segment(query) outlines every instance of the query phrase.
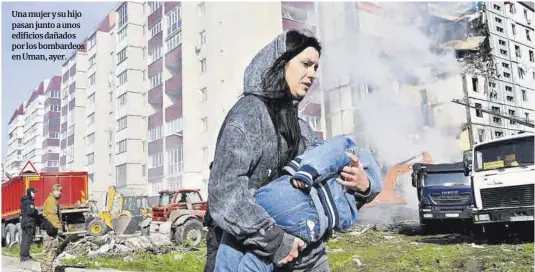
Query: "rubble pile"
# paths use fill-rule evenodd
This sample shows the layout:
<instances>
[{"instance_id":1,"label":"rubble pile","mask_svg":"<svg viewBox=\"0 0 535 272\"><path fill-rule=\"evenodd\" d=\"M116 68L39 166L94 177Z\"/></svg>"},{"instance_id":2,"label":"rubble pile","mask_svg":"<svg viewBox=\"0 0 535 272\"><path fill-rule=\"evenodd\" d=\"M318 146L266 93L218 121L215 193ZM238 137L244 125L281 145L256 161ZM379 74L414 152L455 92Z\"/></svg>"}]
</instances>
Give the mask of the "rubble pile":
<instances>
[{"instance_id":1,"label":"rubble pile","mask_svg":"<svg viewBox=\"0 0 535 272\"><path fill-rule=\"evenodd\" d=\"M119 235L111 233L100 237L95 237L89 236L68 244L58 258L68 259L82 256L93 257L122 257L134 253L140 253L163 254L173 251L177 251L194 250L190 249L177 248L170 240L168 236L161 234L152 234L149 236L142 236L138 234Z\"/></svg>"}]
</instances>

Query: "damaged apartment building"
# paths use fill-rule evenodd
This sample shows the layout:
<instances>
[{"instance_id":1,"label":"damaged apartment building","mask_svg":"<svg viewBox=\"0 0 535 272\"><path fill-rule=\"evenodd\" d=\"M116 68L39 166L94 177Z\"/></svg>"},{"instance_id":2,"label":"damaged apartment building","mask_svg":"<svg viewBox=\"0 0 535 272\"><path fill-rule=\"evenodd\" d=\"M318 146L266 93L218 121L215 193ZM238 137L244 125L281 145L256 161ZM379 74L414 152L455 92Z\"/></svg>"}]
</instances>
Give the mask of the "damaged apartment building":
<instances>
[{"instance_id":1,"label":"damaged apartment building","mask_svg":"<svg viewBox=\"0 0 535 272\"><path fill-rule=\"evenodd\" d=\"M462 81L463 94L460 98L466 109L466 125L461 136L462 145L466 150L472 144L514 134L531 129L527 124L533 124L535 101L534 85L535 81L534 32L534 15L533 2L479 2L475 3L464 3L451 7L446 11L441 9L440 5L430 5L430 15L436 17L439 22L436 26L445 31L443 47L453 48L462 67Z\"/></svg>"}]
</instances>

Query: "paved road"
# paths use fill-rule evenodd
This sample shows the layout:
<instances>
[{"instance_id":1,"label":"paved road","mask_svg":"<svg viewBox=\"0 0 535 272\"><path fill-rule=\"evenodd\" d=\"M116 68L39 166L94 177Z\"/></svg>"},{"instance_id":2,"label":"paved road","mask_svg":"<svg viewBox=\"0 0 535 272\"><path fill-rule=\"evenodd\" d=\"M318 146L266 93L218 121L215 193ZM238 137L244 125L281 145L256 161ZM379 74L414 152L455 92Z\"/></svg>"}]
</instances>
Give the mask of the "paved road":
<instances>
[{"instance_id":1,"label":"paved road","mask_svg":"<svg viewBox=\"0 0 535 272\"><path fill-rule=\"evenodd\" d=\"M10 257L2 255L2 265L1 272L19 272L26 271L31 272L35 271L36 272L40 272L40 264L37 262L33 262L31 261L22 263L21 264L17 258ZM119 272L119 270L105 269L94 270L92 269L67 268L66 268L65 272L85 272L100 271L115 272Z\"/></svg>"}]
</instances>

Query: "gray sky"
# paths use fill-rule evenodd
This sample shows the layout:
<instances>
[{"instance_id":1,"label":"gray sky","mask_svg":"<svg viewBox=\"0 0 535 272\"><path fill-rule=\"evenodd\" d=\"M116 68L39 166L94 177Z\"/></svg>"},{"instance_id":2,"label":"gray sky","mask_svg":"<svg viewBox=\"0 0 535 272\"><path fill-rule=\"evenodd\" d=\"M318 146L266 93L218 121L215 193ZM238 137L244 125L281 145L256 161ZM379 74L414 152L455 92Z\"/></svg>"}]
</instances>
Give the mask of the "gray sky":
<instances>
[{"instance_id":1,"label":"gray sky","mask_svg":"<svg viewBox=\"0 0 535 272\"><path fill-rule=\"evenodd\" d=\"M47 30L19 29L12 31L12 23L19 22L35 22L38 18L12 18L12 11L40 11L57 12L71 10L76 10L82 12L82 17L74 20L70 17L69 22L80 22L80 29L47 29L53 31L73 33L77 36L75 40L41 40L41 42L53 43L57 41L60 43L81 42L89 35L113 8L117 2L76 2L2 2L2 103L1 107L2 113L2 159L4 159L7 149L7 131L8 123L14 111L23 101L28 99L33 91L43 79L61 74L61 66L65 61L38 61L22 60L16 61L12 60L12 43L25 43L25 40L13 40L11 35L19 31L46 33ZM31 50L33 54L64 54L68 57L72 51L66 50ZM66 22L68 20L53 19L42 19L38 22ZM28 40L28 42L36 42L36 40ZM19 54L24 51L18 50Z\"/></svg>"}]
</instances>

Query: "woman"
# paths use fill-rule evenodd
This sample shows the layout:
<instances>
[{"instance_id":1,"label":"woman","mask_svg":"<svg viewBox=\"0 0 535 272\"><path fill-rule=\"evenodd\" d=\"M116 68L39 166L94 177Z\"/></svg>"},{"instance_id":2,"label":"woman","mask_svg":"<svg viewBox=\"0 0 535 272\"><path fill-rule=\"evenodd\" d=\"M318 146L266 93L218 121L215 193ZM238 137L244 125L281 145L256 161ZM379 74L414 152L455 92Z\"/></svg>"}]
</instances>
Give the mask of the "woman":
<instances>
[{"instance_id":1,"label":"woman","mask_svg":"<svg viewBox=\"0 0 535 272\"><path fill-rule=\"evenodd\" d=\"M211 215L217 225L225 231L217 255L215 271L237 271L238 262L245 252L252 252L266 261L279 265L293 264L293 271L329 271L326 260L325 241L305 246L304 242L284 232L264 210L253 200L255 191L278 176L281 170L290 160L304 151L307 145L315 139L314 133L306 123L298 118L297 104L304 97L316 78L321 48L317 39L295 30L290 30L281 34L258 53L246 69L244 77L244 95L229 112L222 126L218 139L208 188L209 194L208 202ZM358 159L352 156L353 165L358 167L344 168L342 175L347 179L342 184L364 194L355 193L356 197L365 201L372 190L362 166L358 165Z\"/></svg>"}]
</instances>

